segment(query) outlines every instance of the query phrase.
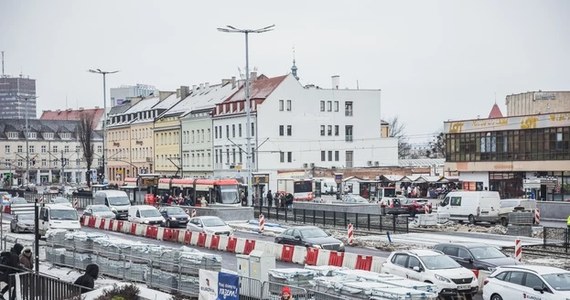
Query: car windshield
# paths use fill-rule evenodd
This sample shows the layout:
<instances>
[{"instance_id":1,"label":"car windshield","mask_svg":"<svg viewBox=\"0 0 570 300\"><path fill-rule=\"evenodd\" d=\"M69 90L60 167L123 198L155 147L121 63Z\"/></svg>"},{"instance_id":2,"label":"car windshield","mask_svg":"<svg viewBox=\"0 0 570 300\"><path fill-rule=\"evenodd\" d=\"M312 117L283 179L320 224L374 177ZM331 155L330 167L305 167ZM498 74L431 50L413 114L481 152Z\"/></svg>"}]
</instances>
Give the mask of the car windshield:
<instances>
[{"instance_id":1,"label":"car windshield","mask_svg":"<svg viewBox=\"0 0 570 300\"><path fill-rule=\"evenodd\" d=\"M238 191L236 187L234 186L221 186L221 203L224 204L235 204L240 202L238 198Z\"/></svg>"},{"instance_id":2,"label":"car windshield","mask_svg":"<svg viewBox=\"0 0 570 300\"><path fill-rule=\"evenodd\" d=\"M129 201L128 197L122 196L117 196L115 197L108 197L109 205L118 206L130 205L130 201Z\"/></svg>"},{"instance_id":3,"label":"car windshield","mask_svg":"<svg viewBox=\"0 0 570 300\"><path fill-rule=\"evenodd\" d=\"M485 259L502 258L506 257L506 255L496 248L492 247L476 247L478 248L474 248L470 249L470 250L472 254L475 259Z\"/></svg>"},{"instance_id":4,"label":"car windshield","mask_svg":"<svg viewBox=\"0 0 570 300\"><path fill-rule=\"evenodd\" d=\"M432 256L422 256L421 259L424 263L427 269L435 270L444 269L450 269L459 268L460 266L456 261L445 255L436 255Z\"/></svg>"},{"instance_id":5,"label":"car windshield","mask_svg":"<svg viewBox=\"0 0 570 300\"><path fill-rule=\"evenodd\" d=\"M202 219L202 221L205 227L211 227L224 226L226 225L225 222L218 218L204 218L206 219Z\"/></svg>"},{"instance_id":6,"label":"car windshield","mask_svg":"<svg viewBox=\"0 0 570 300\"><path fill-rule=\"evenodd\" d=\"M19 214L18 217L19 220L33 220L34 218L34 214L30 213L28 214Z\"/></svg>"},{"instance_id":7,"label":"car windshield","mask_svg":"<svg viewBox=\"0 0 570 300\"><path fill-rule=\"evenodd\" d=\"M51 201L54 203L69 203L69 201L67 199L63 198L56 198Z\"/></svg>"},{"instance_id":8,"label":"car windshield","mask_svg":"<svg viewBox=\"0 0 570 300\"><path fill-rule=\"evenodd\" d=\"M51 209L50 216L51 214L51 220L78 220L78 218L77 211L73 210L65 210L55 209Z\"/></svg>"},{"instance_id":9,"label":"car windshield","mask_svg":"<svg viewBox=\"0 0 570 300\"><path fill-rule=\"evenodd\" d=\"M93 212L107 212L111 210L106 206L95 206L91 207L91 209Z\"/></svg>"},{"instance_id":10,"label":"car windshield","mask_svg":"<svg viewBox=\"0 0 570 300\"><path fill-rule=\"evenodd\" d=\"M16 198L12 199L12 204L27 204L28 202L23 198Z\"/></svg>"},{"instance_id":11,"label":"car windshield","mask_svg":"<svg viewBox=\"0 0 570 300\"><path fill-rule=\"evenodd\" d=\"M556 290L561 291L570 291L570 274L569 272L565 272L563 273L548 274L542 275L542 276L547 283L553 288Z\"/></svg>"},{"instance_id":12,"label":"car windshield","mask_svg":"<svg viewBox=\"0 0 570 300\"><path fill-rule=\"evenodd\" d=\"M147 209L145 210L140 210L140 213L141 217L145 218L154 217L159 217L162 215L157 211L159 210L153 209Z\"/></svg>"},{"instance_id":13,"label":"car windshield","mask_svg":"<svg viewBox=\"0 0 570 300\"><path fill-rule=\"evenodd\" d=\"M185 214L184 210L182 208L178 207L169 207L171 208L166 208L165 211L169 214L176 215Z\"/></svg>"},{"instance_id":14,"label":"car windshield","mask_svg":"<svg viewBox=\"0 0 570 300\"><path fill-rule=\"evenodd\" d=\"M327 237L328 235L326 232L319 228L315 228L317 227L313 228L306 228L301 230L302 236L305 238L316 238Z\"/></svg>"},{"instance_id":15,"label":"car windshield","mask_svg":"<svg viewBox=\"0 0 570 300\"><path fill-rule=\"evenodd\" d=\"M514 200L501 200L500 203L500 207L506 208L507 207L514 207L518 205L518 201Z\"/></svg>"}]
</instances>

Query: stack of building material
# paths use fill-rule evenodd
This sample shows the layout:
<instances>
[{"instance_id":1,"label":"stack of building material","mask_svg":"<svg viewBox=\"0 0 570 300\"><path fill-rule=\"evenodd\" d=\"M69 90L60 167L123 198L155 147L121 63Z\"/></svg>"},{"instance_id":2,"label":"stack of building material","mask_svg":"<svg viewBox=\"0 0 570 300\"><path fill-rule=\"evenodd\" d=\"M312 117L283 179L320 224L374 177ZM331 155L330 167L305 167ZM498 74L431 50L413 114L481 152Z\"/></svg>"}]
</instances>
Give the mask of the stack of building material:
<instances>
[{"instance_id":1,"label":"stack of building material","mask_svg":"<svg viewBox=\"0 0 570 300\"><path fill-rule=\"evenodd\" d=\"M517 211L508 214L509 222L507 229L507 234L513 236L521 236L532 237L532 227L534 219L534 215L533 212Z\"/></svg>"},{"instance_id":2,"label":"stack of building material","mask_svg":"<svg viewBox=\"0 0 570 300\"><path fill-rule=\"evenodd\" d=\"M313 287L311 282L314 278L317 272L312 270L300 268L287 268L285 269L272 269L268 271L268 278L270 283L269 287L270 293L280 293L282 286L294 286L309 289ZM276 285L272 283L278 283Z\"/></svg>"}]
</instances>

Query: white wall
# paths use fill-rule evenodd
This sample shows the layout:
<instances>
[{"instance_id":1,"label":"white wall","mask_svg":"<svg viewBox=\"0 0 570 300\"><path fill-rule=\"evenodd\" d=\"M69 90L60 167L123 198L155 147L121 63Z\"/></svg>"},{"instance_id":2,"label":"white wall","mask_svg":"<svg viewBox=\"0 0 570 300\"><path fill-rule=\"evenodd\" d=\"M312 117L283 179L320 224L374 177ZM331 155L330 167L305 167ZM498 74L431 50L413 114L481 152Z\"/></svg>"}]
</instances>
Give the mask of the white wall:
<instances>
[{"instance_id":1,"label":"white wall","mask_svg":"<svg viewBox=\"0 0 570 300\"><path fill-rule=\"evenodd\" d=\"M489 177L488 172L461 172L459 175L459 180L462 181L468 181L483 182L483 187L485 188L489 188Z\"/></svg>"}]
</instances>

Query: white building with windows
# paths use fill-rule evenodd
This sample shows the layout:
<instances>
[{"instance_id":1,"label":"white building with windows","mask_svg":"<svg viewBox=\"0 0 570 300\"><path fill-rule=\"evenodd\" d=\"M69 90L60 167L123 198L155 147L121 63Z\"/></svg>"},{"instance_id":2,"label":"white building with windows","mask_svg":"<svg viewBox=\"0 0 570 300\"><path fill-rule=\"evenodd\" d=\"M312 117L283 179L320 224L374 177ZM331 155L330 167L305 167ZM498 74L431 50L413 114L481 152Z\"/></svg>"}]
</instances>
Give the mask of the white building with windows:
<instances>
[{"instance_id":1,"label":"white building with windows","mask_svg":"<svg viewBox=\"0 0 570 300\"><path fill-rule=\"evenodd\" d=\"M333 77L333 88L325 89L313 86L302 87L293 74L269 78L262 75L251 83L252 148L248 150L252 153L255 174L269 174L269 188L275 192L279 171L288 170L309 170L313 167L342 168L377 166L398 166L397 138L382 138L380 102L381 90L366 90L338 89L338 76ZM216 105L213 116L214 177L246 177L246 123L244 86L241 86L239 90L225 101Z\"/></svg>"}]
</instances>

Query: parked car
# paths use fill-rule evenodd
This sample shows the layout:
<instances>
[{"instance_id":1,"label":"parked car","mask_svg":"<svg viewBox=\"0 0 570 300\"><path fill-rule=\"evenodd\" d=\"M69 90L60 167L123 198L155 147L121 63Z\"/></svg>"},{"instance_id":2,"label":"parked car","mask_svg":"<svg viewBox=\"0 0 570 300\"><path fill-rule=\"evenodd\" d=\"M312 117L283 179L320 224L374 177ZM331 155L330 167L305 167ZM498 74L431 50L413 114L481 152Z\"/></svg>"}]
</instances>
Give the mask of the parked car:
<instances>
[{"instance_id":1,"label":"parked car","mask_svg":"<svg viewBox=\"0 0 570 300\"><path fill-rule=\"evenodd\" d=\"M509 213L517 211L524 212L530 212L534 214L537 207L537 203L536 200L528 199L501 199L500 201L499 216L501 225L507 226L509 222ZM533 225L535 222L534 217L533 219Z\"/></svg>"},{"instance_id":2,"label":"parked car","mask_svg":"<svg viewBox=\"0 0 570 300\"><path fill-rule=\"evenodd\" d=\"M132 205L129 198L125 191L113 190L99 190L94 193L94 204L104 205L108 206L111 210L116 215L116 219L122 220L123 219L127 219L129 214L129 207ZM100 188L106 188L106 185L100 186L93 185L93 189L94 191Z\"/></svg>"},{"instance_id":3,"label":"parked car","mask_svg":"<svg viewBox=\"0 0 570 300\"><path fill-rule=\"evenodd\" d=\"M386 214L392 214L396 215L405 214L410 214L410 208L402 205L403 202L407 201L407 198L403 197L395 197L393 198L386 198L382 199L381 203L381 207L384 209Z\"/></svg>"},{"instance_id":4,"label":"parked car","mask_svg":"<svg viewBox=\"0 0 570 300\"><path fill-rule=\"evenodd\" d=\"M484 281L483 292L483 300L533 299L558 300L565 300L570 299L570 271L554 267L530 265L520 265L514 266L499 267Z\"/></svg>"},{"instance_id":5,"label":"parked car","mask_svg":"<svg viewBox=\"0 0 570 300\"><path fill-rule=\"evenodd\" d=\"M80 230L81 228L79 220L79 216L76 209L72 207L66 205L58 204L46 204L42 206L40 211L39 230L40 236L45 236L48 230L53 229Z\"/></svg>"},{"instance_id":6,"label":"parked car","mask_svg":"<svg viewBox=\"0 0 570 300\"><path fill-rule=\"evenodd\" d=\"M32 213L27 213L23 214L20 214L14 215L11 221L10 222L10 231L14 233L29 232L34 232L35 222L35 215Z\"/></svg>"},{"instance_id":7,"label":"parked car","mask_svg":"<svg viewBox=\"0 0 570 300\"><path fill-rule=\"evenodd\" d=\"M80 218L81 222L83 222L84 218L92 216L109 219L115 219L115 214L110 210L108 206L102 205L89 205L84 209L83 213Z\"/></svg>"},{"instance_id":8,"label":"parked car","mask_svg":"<svg viewBox=\"0 0 570 300\"><path fill-rule=\"evenodd\" d=\"M474 270L481 270L494 271L498 266L513 265L519 264L519 262L513 258L508 256L495 247L479 243L442 243L434 246L434 250L438 250L451 257L461 265L466 268Z\"/></svg>"},{"instance_id":9,"label":"parked car","mask_svg":"<svg viewBox=\"0 0 570 300\"><path fill-rule=\"evenodd\" d=\"M344 203L361 204L368 204L369 202L368 200L358 195L351 194L347 194L342 196L342 200Z\"/></svg>"},{"instance_id":10,"label":"parked car","mask_svg":"<svg viewBox=\"0 0 570 300\"><path fill-rule=\"evenodd\" d=\"M214 216L202 216L200 217L195 217L190 219L187 225L187 229L196 232L202 232L210 234L221 235L229 235L233 234L234 230L222 220L218 217Z\"/></svg>"},{"instance_id":11,"label":"parked car","mask_svg":"<svg viewBox=\"0 0 570 300\"><path fill-rule=\"evenodd\" d=\"M336 251L343 252L345 251L345 246L343 242L331 236L326 232L320 228L315 226L300 226L287 229L282 233L275 237L275 243L319 248Z\"/></svg>"},{"instance_id":12,"label":"parked car","mask_svg":"<svg viewBox=\"0 0 570 300\"><path fill-rule=\"evenodd\" d=\"M148 205L136 205L132 206L129 206L128 211L128 216L127 218L129 222L146 224L153 225L163 225L165 220L156 207Z\"/></svg>"},{"instance_id":13,"label":"parked car","mask_svg":"<svg viewBox=\"0 0 570 300\"><path fill-rule=\"evenodd\" d=\"M435 250L401 250L392 252L382 267L382 273L397 275L422 282L427 282L436 285L438 294L442 297L469 296L475 295L478 290L478 281L473 272L463 267L447 255Z\"/></svg>"},{"instance_id":14,"label":"parked car","mask_svg":"<svg viewBox=\"0 0 570 300\"><path fill-rule=\"evenodd\" d=\"M427 199L426 199L404 198L400 200L401 204L402 207L406 207L407 208L410 215L414 216L417 214L424 214L425 212L425 208L426 204L428 207L428 211L431 213L432 210L431 205Z\"/></svg>"},{"instance_id":15,"label":"parked car","mask_svg":"<svg viewBox=\"0 0 570 300\"><path fill-rule=\"evenodd\" d=\"M180 226L184 227L188 224L189 218L188 214L181 208L177 206L167 206L159 209L159 211L166 221L164 225L167 227L180 227Z\"/></svg>"},{"instance_id":16,"label":"parked car","mask_svg":"<svg viewBox=\"0 0 570 300\"><path fill-rule=\"evenodd\" d=\"M67 206L72 207L72 205L67 198L61 197L55 197L48 200L48 203L53 204L58 204Z\"/></svg>"}]
</instances>

